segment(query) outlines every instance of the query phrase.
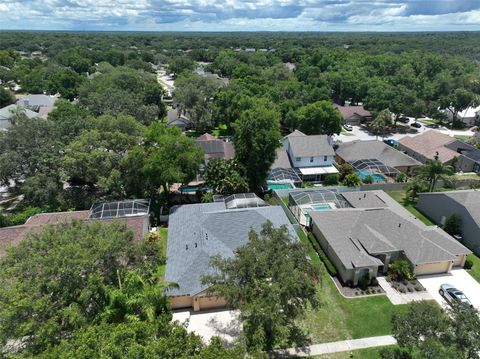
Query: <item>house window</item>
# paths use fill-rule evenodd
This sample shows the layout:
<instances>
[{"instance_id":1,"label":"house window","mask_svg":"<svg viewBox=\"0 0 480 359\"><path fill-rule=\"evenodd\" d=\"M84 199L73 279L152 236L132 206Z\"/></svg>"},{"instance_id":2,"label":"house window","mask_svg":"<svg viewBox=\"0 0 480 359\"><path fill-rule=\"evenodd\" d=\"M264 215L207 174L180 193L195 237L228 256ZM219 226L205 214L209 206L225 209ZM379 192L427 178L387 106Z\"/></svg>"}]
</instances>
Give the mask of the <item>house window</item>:
<instances>
[{"instance_id":1,"label":"house window","mask_svg":"<svg viewBox=\"0 0 480 359\"><path fill-rule=\"evenodd\" d=\"M324 156L324 162L328 161L327 160L327 156Z\"/></svg>"},{"instance_id":2,"label":"house window","mask_svg":"<svg viewBox=\"0 0 480 359\"><path fill-rule=\"evenodd\" d=\"M314 157L310 157L310 162L313 162L314 161Z\"/></svg>"},{"instance_id":3,"label":"house window","mask_svg":"<svg viewBox=\"0 0 480 359\"><path fill-rule=\"evenodd\" d=\"M301 158L300 157L296 157L296 162L300 162L301 160Z\"/></svg>"}]
</instances>

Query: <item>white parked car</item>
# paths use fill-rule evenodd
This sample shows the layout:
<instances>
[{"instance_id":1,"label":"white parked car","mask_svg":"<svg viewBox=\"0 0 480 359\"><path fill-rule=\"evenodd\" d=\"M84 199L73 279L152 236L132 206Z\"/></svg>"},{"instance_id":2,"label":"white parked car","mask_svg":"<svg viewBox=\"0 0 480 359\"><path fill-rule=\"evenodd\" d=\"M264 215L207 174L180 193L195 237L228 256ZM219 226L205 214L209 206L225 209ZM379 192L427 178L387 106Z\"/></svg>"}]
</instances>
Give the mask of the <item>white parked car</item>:
<instances>
[{"instance_id":1,"label":"white parked car","mask_svg":"<svg viewBox=\"0 0 480 359\"><path fill-rule=\"evenodd\" d=\"M353 127L352 126L348 124L344 124L343 126L346 131L352 131L353 129Z\"/></svg>"},{"instance_id":2,"label":"white parked car","mask_svg":"<svg viewBox=\"0 0 480 359\"><path fill-rule=\"evenodd\" d=\"M445 283L440 286L439 293L446 301L450 303L454 301L458 301L467 305L472 306L470 300L466 297L464 293L453 286Z\"/></svg>"}]
</instances>

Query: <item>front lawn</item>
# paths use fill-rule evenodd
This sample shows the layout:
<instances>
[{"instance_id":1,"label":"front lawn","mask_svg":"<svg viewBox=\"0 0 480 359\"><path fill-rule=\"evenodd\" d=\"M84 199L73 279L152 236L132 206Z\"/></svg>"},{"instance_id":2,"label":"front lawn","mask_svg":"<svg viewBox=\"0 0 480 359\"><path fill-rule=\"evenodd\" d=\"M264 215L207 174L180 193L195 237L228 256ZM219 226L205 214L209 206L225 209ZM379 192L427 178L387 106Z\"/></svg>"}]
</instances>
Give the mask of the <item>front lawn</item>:
<instances>
[{"instance_id":1,"label":"front lawn","mask_svg":"<svg viewBox=\"0 0 480 359\"><path fill-rule=\"evenodd\" d=\"M321 359L347 359L351 358L358 359L380 359L380 352L384 347L378 347L376 348L372 348L362 349L344 352L315 356L312 358Z\"/></svg>"},{"instance_id":2,"label":"front lawn","mask_svg":"<svg viewBox=\"0 0 480 359\"><path fill-rule=\"evenodd\" d=\"M424 224L430 226L435 224L428 218L420 212L415 208L415 203L411 201L406 198L406 191L402 190L398 191L387 191L386 193L389 195L398 202L417 218L423 222Z\"/></svg>"},{"instance_id":3,"label":"front lawn","mask_svg":"<svg viewBox=\"0 0 480 359\"><path fill-rule=\"evenodd\" d=\"M474 254L471 254L466 257L471 260L472 260L473 264L473 265L472 269L468 271L471 276L478 282L480 283L480 258L478 257Z\"/></svg>"},{"instance_id":4,"label":"front lawn","mask_svg":"<svg viewBox=\"0 0 480 359\"><path fill-rule=\"evenodd\" d=\"M316 309L308 309L305 316L299 322L299 326L309 332L313 344L391 334L391 319L393 314L405 311L406 305L393 306L386 296L378 296L366 298L344 298L339 292L325 268L303 232L299 229L298 233L302 241L306 244L308 254L312 260L313 264L319 268L321 278L317 293L321 306Z\"/></svg>"}]
</instances>

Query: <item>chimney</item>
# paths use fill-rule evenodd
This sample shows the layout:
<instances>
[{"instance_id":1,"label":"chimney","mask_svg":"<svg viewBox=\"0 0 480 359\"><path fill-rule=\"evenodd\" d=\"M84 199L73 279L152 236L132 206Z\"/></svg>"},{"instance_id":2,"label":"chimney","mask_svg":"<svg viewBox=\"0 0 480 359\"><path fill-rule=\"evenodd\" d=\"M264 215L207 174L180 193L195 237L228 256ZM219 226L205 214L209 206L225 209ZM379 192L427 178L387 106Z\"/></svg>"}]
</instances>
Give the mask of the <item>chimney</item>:
<instances>
[{"instance_id":1,"label":"chimney","mask_svg":"<svg viewBox=\"0 0 480 359\"><path fill-rule=\"evenodd\" d=\"M401 223L399 223L398 227L400 228L401 227Z\"/></svg>"},{"instance_id":2,"label":"chimney","mask_svg":"<svg viewBox=\"0 0 480 359\"><path fill-rule=\"evenodd\" d=\"M364 193L364 198L366 198L366 193Z\"/></svg>"},{"instance_id":3,"label":"chimney","mask_svg":"<svg viewBox=\"0 0 480 359\"><path fill-rule=\"evenodd\" d=\"M197 242L195 242L195 248L197 248Z\"/></svg>"},{"instance_id":4,"label":"chimney","mask_svg":"<svg viewBox=\"0 0 480 359\"><path fill-rule=\"evenodd\" d=\"M188 243L186 246L186 250L188 250Z\"/></svg>"}]
</instances>

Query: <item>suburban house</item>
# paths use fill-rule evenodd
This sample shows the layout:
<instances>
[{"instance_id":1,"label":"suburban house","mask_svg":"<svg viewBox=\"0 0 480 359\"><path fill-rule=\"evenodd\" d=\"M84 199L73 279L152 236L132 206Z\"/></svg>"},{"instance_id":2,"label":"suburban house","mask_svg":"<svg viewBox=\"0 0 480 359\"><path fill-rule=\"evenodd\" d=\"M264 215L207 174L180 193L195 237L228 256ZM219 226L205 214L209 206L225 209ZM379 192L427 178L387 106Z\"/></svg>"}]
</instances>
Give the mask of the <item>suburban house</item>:
<instances>
[{"instance_id":1,"label":"suburban house","mask_svg":"<svg viewBox=\"0 0 480 359\"><path fill-rule=\"evenodd\" d=\"M480 190L471 190L464 190L444 192L420 193L417 204L417 208L437 224L443 226L450 215L456 214L461 218L461 243L473 251L476 255L480 255Z\"/></svg>"},{"instance_id":2,"label":"suburban house","mask_svg":"<svg viewBox=\"0 0 480 359\"><path fill-rule=\"evenodd\" d=\"M7 106L0 109L0 131L9 128L11 124L10 120L14 115L17 111L19 111L23 113L29 118L34 118L39 116L39 114L35 112L28 109L26 109L14 104L12 104Z\"/></svg>"},{"instance_id":3,"label":"suburban house","mask_svg":"<svg viewBox=\"0 0 480 359\"><path fill-rule=\"evenodd\" d=\"M167 293L171 300L172 309L185 308L191 308L195 311L222 307L226 304L224 299L208 292L209 285L202 284L201 277L213 272L209 262L212 256L219 255L226 258L233 256L235 250L248 242L248 234L252 229L258 232L264 223L271 221L276 228L286 225L292 237L297 238L296 234L281 206L269 206L253 194L238 194L227 197L224 201L211 203L185 205L173 207L170 212L168 230L167 257L165 277L165 282L173 282L177 284L178 288L169 289Z\"/></svg>"},{"instance_id":4,"label":"suburban house","mask_svg":"<svg viewBox=\"0 0 480 359\"><path fill-rule=\"evenodd\" d=\"M462 111L457 112L457 120L462 122L469 126L473 126L479 123L480 119L480 106L474 107L470 106ZM451 122L453 119L453 112L451 112L455 110L446 109L442 111L447 117Z\"/></svg>"},{"instance_id":5,"label":"suburban house","mask_svg":"<svg viewBox=\"0 0 480 359\"><path fill-rule=\"evenodd\" d=\"M422 165L420 162L412 158L400 151L386 144L382 141L373 140L367 141L356 140L351 142L341 143L336 150L336 161L338 164L349 163L354 163L361 160L374 159L379 161L386 166L392 167L401 172L409 174L418 167Z\"/></svg>"},{"instance_id":6,"label":"suburban house","mask_svg":"<svg viewBox=\"0 0 480 359\"><path fill-rule=\"evenodd\" d=\"M196 142L203 150L205 154L205 161L208 162L208 160L216 158L228 160L235 158L235 153L234 146L232 141L225 141L207 133L197 137Z\"/></svg>"},{"instance_id":7,"label":"suburban house","mask_svg":"<svg viewBox=\"0 0 480 359\"><path fill-rule=\"evenodd\" d=\"M100 221L107 223L115 221L122 223L133 232L135 241L140 241L149 230L149 200L124 200L126 201L106 202L98 202L93 205L90 210L49 213L44 213L35 215L29 218L25 224L0 228L0 257L5 256L5 250L8 246L17 245L30 233L40 232L44 226L69 223L75 220L90 221L88 220Z\"/></svg>"},{"instance_id":8,"label":"suburban house","mask_svg":"<svg viewBox=\"0 0 480 359\"><path fill-rule=\"evenodd\" d=\"M355 125L359 125L368 121L372 120L372 114L361 105L357 106L343 106L335 104L335 108L340 112L343 118L344 124Z\"/></svg>"},{"instance_id":9,"label":"suburban house","mask_svg":"<svg viewBox=\"0 0 480 359\"><path fill-rule=\"evenodd\" d=\"M433 130L429 130L414 137L407 136L399 140L398 149L404 152L411 157L423 163L436 157L444 164L455 165L456 171L471 172L480 172L480 150L465 142L456 139L440 132Z\"/></svg>"},{"instance_id":10,"label":"suburban house","mask_svg":"<svg viewBox=\"0 0 480 359\"><path fill-rule=\"evenodd\" d=\"M50 96L42 94L32 94L21 98L21 99L17 100L16 104L24 108L38 113L38 116L45 119L47 118L49 113L55 108L55 103L57 99L55 96Z\"/></svg>"},{"instance_id":11,"label":"suburban house","mask_svg":"<svg viewBox=\"0 0 480 359\"><path fill-rule=\"evenodd\" d=\"M167 115L167 126L175 126L179 128L184 132L192 128L193 124L186 114L181 114L181 113L178 107L173 109L168 110Z\"/></svg>"},{"instance_id":12,"label":"suburban house","mask_svg":"<svg viewBox=\"0 0 480 359\"><path fill-rule=\"evenodd\" d=\"M310 227L317 240L328 257L335 266L343 282L356 285L361 278L367 274L371 279L387 272L389 263L398 258L403 258L409 261L415 274L420 275L447 273L455 266L463 266L467 255L472 252L437 226L427 226L420 221L383 191L364 191L340 192L324 189L293 192L289 196L299 196L289 200L289 206L298 219L297 205L301 214L308 214L309 220L301 224Z\"/></svg>"},{"instance_id":13,"label":"suburban house","mask_svg":"<svg viewBox=\"0 0 480 359\"><path fill-rule=\"evenodd\" d=\"M304 181L317 182L321 182L326 175L339 172L333 164L335 153L333 149L331 138L326 135L312 135L308 136L297 130L282 138L283 148L277 151L277 159L270 169L281 168L293 168L300 178Z\"/></svg>"}]
</instances>

